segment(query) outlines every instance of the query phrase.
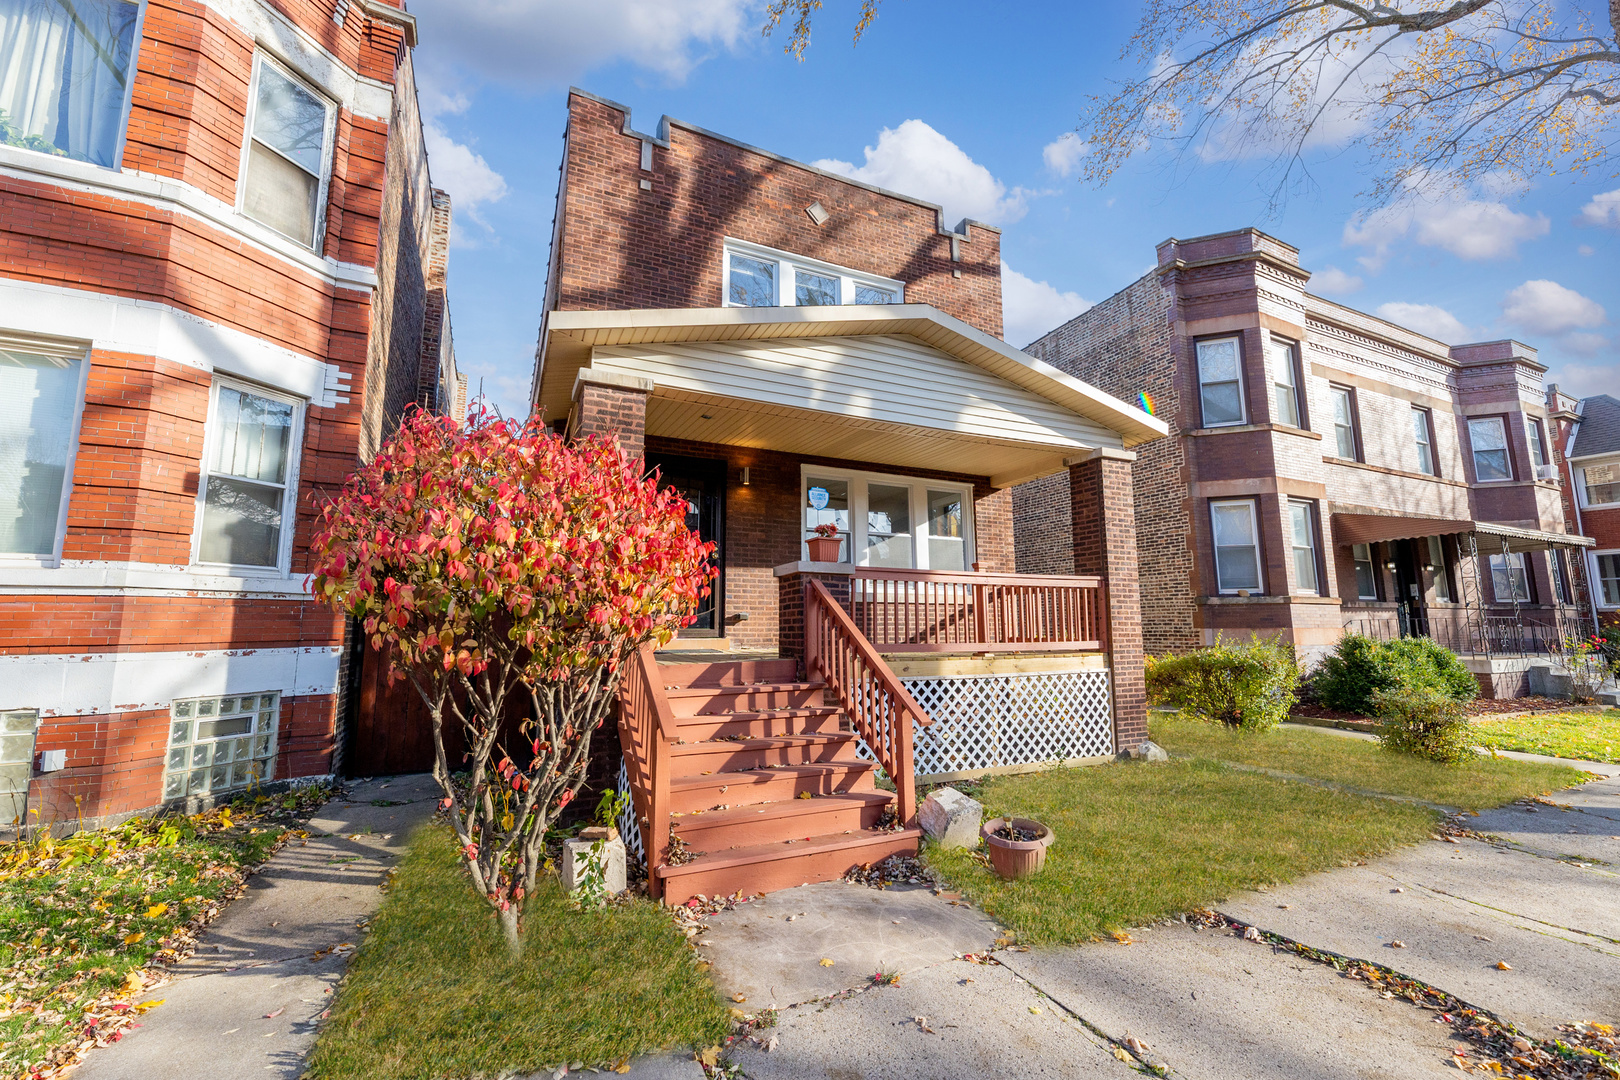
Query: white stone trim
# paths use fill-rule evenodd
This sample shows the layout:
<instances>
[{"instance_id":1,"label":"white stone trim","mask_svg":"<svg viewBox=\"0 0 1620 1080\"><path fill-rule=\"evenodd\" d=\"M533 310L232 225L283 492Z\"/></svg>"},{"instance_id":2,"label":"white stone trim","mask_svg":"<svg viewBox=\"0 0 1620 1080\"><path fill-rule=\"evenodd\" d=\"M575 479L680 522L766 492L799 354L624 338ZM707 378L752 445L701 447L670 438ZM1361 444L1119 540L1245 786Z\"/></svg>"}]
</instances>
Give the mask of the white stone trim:
<instances>
[{"instance_id":1,"label":"white stone trim","mask_svg":"<svg viewBox=\"0 0 1620 1080\"><path fill-rule=\"evenodd\" d=\"M360 75L345 65L314 38L268 4L253 0L204 0L207 6L239 27L260 45L283 59L354 115L370 119L387 120L391 114L393 85ZM374 9L382 5L363 4L368 17L378 18ZM389 21L397 23L410 18L402 11Z\"/></svg>"}]
</instances>

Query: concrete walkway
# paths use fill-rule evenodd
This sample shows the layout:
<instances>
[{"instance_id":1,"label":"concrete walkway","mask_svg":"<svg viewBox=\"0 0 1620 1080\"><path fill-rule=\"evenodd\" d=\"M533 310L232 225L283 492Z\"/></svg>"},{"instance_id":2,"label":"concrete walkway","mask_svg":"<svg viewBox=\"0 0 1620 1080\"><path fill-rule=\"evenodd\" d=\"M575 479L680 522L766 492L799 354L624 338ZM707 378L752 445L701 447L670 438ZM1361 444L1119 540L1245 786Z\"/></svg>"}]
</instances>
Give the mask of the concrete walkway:
<instances>
[{"instance_id":1,"label":"concrete walkway","mask_svg":"<svg viewBox=\"0 0 1620 1080\"><path fill-rule=\"evenodd\" d=\"M226 1077L299 1077L321 1018L363 930L358 926L380 905L380 882L403 854L411 831L430 817L439 791L428 776L414 776L350 783L347 798L326 804L309 822L307 842L293 841L250 878L246 893L231 904L201 938L195 955L174 969L172 980L148 992L146 1000L163 1000L122 1041L91 1053L75 1075L78 1080L216 1080Z\"/></svg>"}]
</instances>

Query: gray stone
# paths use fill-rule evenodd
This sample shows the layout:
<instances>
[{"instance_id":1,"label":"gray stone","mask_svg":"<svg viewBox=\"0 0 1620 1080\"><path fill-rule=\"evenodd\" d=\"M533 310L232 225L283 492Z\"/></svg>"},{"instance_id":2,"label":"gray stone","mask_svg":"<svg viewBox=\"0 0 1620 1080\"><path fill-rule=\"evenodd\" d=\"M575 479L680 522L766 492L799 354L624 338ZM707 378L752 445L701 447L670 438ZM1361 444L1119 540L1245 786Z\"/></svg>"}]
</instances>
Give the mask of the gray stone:
<instances>
[{"instance_id":1,"label":"gray stone","mask_svg":"<svg viewBox=\"0 0 1620 1080\"><path fill-rule=\"evenodd\" d=\"M1145 741L1137 746L1129 748L1122 752L1121 756L1130 760L1154 762L1164 762L1169 760L1169 755L1162 747L1151 741Z\"/></svg>"},{"instance_id":2,"label":"gray stone","mask_svg":"<svg viewBox=\"0 0 1620 1080\"><path fill-rule=\"evenodd\" d=\"M561 876L564 889L571 892L580 886L587 862L587 857L596 845L601 844L601 855L606 889L609 894L619 894L627 888L627 871L626 850L623 840L614 832L610 839L582 838L564 840Z\"/></svg>"},{"instance_id":3,"label":"gray stone","mask_svg":"<svg viewBox=\"0 0 1620 1080\"><path fill-rule=\"evenodd\" d=\"M953 788L945 787L930 793L919 810L918 822L925 834L942 848L976 848L980 840L979 833L983 815L983 805Z\"/></svg>"}]
</instances>

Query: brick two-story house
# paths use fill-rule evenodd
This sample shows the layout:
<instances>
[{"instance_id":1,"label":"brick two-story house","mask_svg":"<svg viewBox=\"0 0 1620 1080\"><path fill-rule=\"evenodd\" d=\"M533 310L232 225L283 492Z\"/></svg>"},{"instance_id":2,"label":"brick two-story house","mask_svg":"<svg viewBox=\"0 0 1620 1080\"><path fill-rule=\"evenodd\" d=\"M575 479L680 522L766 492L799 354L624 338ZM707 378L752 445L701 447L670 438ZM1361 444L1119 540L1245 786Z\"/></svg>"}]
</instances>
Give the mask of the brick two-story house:
<instances>
[{"instance_id":1,"label":"brick two-story house","mask_svg":"<svg viewBox=\"0 0 1620 1080\"><path fill-rule=\"evenodd\" d=\"M412 401L446 411L462 396L443 302L450 205L430 184L412 68L415 25L400 3L381 0L82 0L75 4L0 3L0 474L0 818L46 824L92 820L334 770L347 659L343 622L304 592L314 493L340 484Z\"/></svg>"},{"instance_id":2,"label":"brick two-story house","mask_svg":"<svg viewBox=\"0 0 1620 1080\"><path fill-rule=\"evenodd\" d=\"M1376 635L1427 634L1463 654L1489 694L1523 693L1532 656L1545 654L1574 625L1573 582L1586 540L1567 531L1536 350L1513 340L1449 347L1412 330L1311 294L1296 249L1254 229L1161 243L1154 271L1029 346L1026 351L1121 398L1147 395L1176 435L1144 447L1134 472L1147 648L1165 652L1256 633L1284 637L1308 659L1331 646L1348 629ZM1066 541L1068 491L1059 475L1016 489L1019 570L1043 573Z\"/></svg>"},{"instance_id":3,"label":"brick two-story house","mask_svg":"<svg viewBox=\"0 0 1620 1080\"><path fill-rule=\"evenodd\" d=\"M1595 620L1609 627L1620 627L1620 401L1606 394L1577 401L1554 387L1549 388L1548 407L1560 421L1559 452L1565 477L1565 509L1575 531L1594 540L1595 548L1585 554L1587 570L1578 602L1590 609Z\"/></svg>"}]
</instances>

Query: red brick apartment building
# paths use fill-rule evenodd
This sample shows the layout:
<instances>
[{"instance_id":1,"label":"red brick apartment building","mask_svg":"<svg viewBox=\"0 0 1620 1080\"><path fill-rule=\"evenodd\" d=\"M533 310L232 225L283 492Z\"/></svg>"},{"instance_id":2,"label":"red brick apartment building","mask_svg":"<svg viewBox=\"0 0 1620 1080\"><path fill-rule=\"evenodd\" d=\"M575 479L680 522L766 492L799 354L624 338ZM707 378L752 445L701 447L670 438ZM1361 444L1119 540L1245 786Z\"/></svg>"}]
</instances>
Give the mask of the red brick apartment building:
<instances>
[{"instance_id":1,"label":"red brick apartment building","mask_svg":"<svg viewBox=\"0 0 1620 1080\"><path fill-rule=\"evenodd\" d=\"M347 666L344 624L304 592L313 494L341 483L411 401L447 411L462 395L443 301L450 203L430 185L412 69L415 23L400 4L373 0L0 0L0 401L0 791L0 819L48 823L94 820L280 780L333 773Z\"/></svg>"},{"instance_id":2,"label":"red brick apartment building","mask_svg":"<svg viewBox=\"0 0 1620 1080\"><path fill-rule=\"evenodd\" d=\"M1596 548L1586 553L1586 572L1577 601L1590 609L1594 620L1609 626L1620 626L1620 401L1606 394L1577 401L1554 386L1549 389L1548 408L1559 422L1559 453L1564 471L1565 512L1577 532L1593 539Z\"/></svg>"},{"instance_id":3,"label":"red brick apartment building","mask_svg":"<svg viewBox=\"0 0 1620 1080\"><path fill-rule=\"evenodd\" d=\"M635 673L619 729L628 775L655 879L693 892L816 880L910 838L862 833L890 796L872 791L869 762L846 757L852 730L903 786L914 773L908 710L925 711L933 723L916 729L915 774L942 775L1112 754L1146 738L1129 485L1133 447L1165 434L1158 420L1002 342L999 232L967 220L948 228L938 206L839 177L666 117L653 135L634 130L625 107L576 91L571 94L550 271L533 388L534 407L562 430L612 433L688 495L692 524L717 544L718 589L695 627L676 643L690 665ZM1072 493L1072 534L1046 577L1016 574L1011 492L1019 482L1060 474ZM711 802L743 807L678 825L701 858L678 868L662 865L671 808L704 809ZM701 716L741 709L723 728L751 740L715 743ZM768 845L778 834L819 840L792 850ZM829 553L811 548L816 525L833 532ZM761 763L792 767L788 773L740 772ZM794 792L830 797L793 803Z\"/></svg>"},{"instance_id":4,"label":"red brick apartment building","mask_svg":"<svg viewBox=\"0 0 1620 1080\"><path fill-rule=\"evenodd\" d=\"M1313 295L1296 249L1253 229L1161 243L1154 271L1031 345L1026 351L1121 398L1149 394L1175 435L1143 447L1135 475L1144 636L1149 651L1178 650L1253 632L1284 636L1309 657L1331 646L1348 629L1378 635L1423 634L1463 654L1489 694L1522 693L1528 668L1580 622L1574 591L1583 575L1585 540L1567 528L1540 365L1534 349L1512 340L1449 347L1403 327ZM1064 478L1058 475L1017 489L1018 569L1046 572L1068 537Z\"/></svg>"}]
</instances>

